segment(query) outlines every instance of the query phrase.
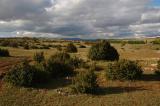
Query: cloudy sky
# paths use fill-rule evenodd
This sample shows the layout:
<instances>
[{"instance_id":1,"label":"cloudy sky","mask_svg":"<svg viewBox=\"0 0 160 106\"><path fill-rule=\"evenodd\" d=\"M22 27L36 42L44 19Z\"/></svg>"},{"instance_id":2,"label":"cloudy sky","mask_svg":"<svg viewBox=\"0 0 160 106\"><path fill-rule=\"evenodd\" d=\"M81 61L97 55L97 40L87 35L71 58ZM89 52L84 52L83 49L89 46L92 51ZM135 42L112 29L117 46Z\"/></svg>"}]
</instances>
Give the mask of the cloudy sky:
<instances>
[{"instance_id":1,"label":"cloudy sky","mask_svg":"<svg viewBox=\"0 0 160 106\"><path fill-rule=\"evenodd\" d=\"M89 38L136 38L143 37L160 36L160 0L0 0L0 37L26 36L43 37L68 37Z\"/></svg>"}]
</instances>

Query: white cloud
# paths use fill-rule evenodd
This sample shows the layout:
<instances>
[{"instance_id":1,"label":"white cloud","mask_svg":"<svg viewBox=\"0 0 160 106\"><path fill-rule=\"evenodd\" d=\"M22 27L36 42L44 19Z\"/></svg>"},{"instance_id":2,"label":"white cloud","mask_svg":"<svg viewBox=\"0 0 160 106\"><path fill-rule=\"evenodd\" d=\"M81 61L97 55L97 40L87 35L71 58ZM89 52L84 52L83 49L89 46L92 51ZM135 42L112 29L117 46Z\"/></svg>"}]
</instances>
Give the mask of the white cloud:
<instances>
[{"instance_id":1,"label":"white cloud","mask_svg":"<svg viewBox=\"0 0 160 106\"><path fill-rule=\"evenodd\" d=\"M24 32L31 32L29 33L32 37L33 35L38 36L42 35L47 36L73 36L88 38L99 38L116 37L120 38L121 37L131 37L147 35L154 34L158 34L159 30L159 25L160 17L160 8L152 8L148 6L151 0L0 0L0 32L23 32L23 34L19 33L18 35L24 35Z\"/></svg>"}]
</instances>

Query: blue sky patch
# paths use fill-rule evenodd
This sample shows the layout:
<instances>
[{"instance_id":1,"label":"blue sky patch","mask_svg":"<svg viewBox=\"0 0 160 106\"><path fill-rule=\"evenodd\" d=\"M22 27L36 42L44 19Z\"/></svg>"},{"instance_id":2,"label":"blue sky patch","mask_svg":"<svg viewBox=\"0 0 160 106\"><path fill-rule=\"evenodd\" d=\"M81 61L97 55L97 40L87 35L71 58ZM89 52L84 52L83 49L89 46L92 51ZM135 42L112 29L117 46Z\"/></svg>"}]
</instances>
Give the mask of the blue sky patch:
<instances>
[{"instance_id":1,"label":"blue sky patch","mask_svg":"<svg viewBox=\"0 0 160 106\"><path fill-rule=\"evenodd\" d=\"M152 0L152 1L151 5L154 6L155 6L158 7L156 6L160 7L160 0Z\"/></svg>"}]
</instances>

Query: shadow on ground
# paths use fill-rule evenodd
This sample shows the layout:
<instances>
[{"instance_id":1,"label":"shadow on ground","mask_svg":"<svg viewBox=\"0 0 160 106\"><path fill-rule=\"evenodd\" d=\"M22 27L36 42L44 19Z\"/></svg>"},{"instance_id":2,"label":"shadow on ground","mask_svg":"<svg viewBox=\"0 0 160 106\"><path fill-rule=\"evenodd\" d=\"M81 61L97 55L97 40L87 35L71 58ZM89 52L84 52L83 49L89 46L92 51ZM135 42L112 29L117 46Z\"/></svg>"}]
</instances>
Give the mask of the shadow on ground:
<instances>
[{"instance_id":1,"label":"shadow on ground","mask_svg":"<svg viewBox=\"0 0 160 106\"><path fill-rule=\"evenodd\" d=\"M131 92L140 91L146 90L146 89L139 87L105 87L107 88L103 87L104 88L100 87L102 88L98 88L95 94L96 95L102 95L115 94L127 93Z\"/></svg>"},{"instance_id":2,"label":"shadow on ground","mask_svg":"<svg viewBox=\"0 0 160 106\"><path fill-rule=\"evenodd\" d=\"M143 81L160 81L160 77L156 76L158 75L152 74L144 74L141 79Z\"/></svg>"},{"instance_id":3,"label":"shadow on ground","mask_svg":"<svg viewBox=\"0 0 160 106\"><path fill-rule=\"evenodd\" d=\"M72 80L70 79L60 78L62 79L52 79L50 82L46 83L42 83L34 86L33 88L42 89L46 89L50 90L51 89L55 89L65 87L71 84L72 82Z\"/></svg>"}]
</instances>

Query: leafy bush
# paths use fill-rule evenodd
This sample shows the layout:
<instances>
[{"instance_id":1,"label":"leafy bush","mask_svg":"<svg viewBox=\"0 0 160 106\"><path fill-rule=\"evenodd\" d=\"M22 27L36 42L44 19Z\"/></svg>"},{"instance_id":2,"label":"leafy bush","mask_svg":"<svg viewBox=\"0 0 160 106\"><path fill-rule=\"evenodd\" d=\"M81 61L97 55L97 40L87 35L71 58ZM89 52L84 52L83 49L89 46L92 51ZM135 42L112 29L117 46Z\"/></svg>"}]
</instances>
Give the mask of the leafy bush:
<instances>
[{"instance_id":1,"label":"leafy bush","mask_svg":"<svg viewBox=\"0 0 160 106\"><path fill-rule=\"evenodd\" d=\"M68 62L71 58L69 54L65 52L57 52L59 53L54 53L56 54L51 57L54 58L56 60L60 60L64 62Z\"/></svg>"},{"instance_id":2,"label":"leafy bush","mask_svg":"<svg viewBox=\"0 0 160 106\"><path fill-rule=\"evenodd\" d=\"M82 45L80 45L79 48L86 48L86 46Z\"/></svg>"},{"instance_id":3,"label":"leafy bush","mask_svg":"<svg viewBox=\"0 0 160 106\"><path fill-rule=\"evenodd\" d=\"M121 47L124 47L125 46L127 42L126 41L122 41L121 43Z\"/></svg>"},{"instance_id":4,"label":"leafy bush","mask_svg":"<svg viewBox=\"0 0 160 106\"><path fill-rule=\"evenodd\" d=\"M0 47L0 58L1 56L4 57L10 56L9 51L6 49L1 49Z\"/></svg>"},{"instance_id":5,"label":"leafy bush","mask_svg":"<svg viewBox=\"0 0 160 106\"><path fill-rule=\"evenodd\" d=\"M14 85L19 86L31 86L33 81L33 75L34 77L33 69L35 69L31 66L29 64L27 61L25 61L21 63L17 65L16 65L12 68L11 69L6 75L4 78L4 82L5 81Z\"/></svg>"},{"instance_id":6,"label":"leafy bush","mask_svg":"<svg viewBox=\"0 0 160 106\"><path fill-rule=\"evenodd\" d=\"M77 57L73 57L75 58L71 58L69 61L69 64L73 66L71 67L78 68L85 67L86 64L85 63L83 60Z\"/></svg>"},{"instance_id":7,"label":"leafy bush","mask_svg":"<svg viewBox=\"0 0 160 106\"><path fill-rule=\"evenodd\" d=\"M66 52L72 53L76 53L77 52L77 48L76 47L73 43L69 43L66 48Z\"/></svg>"},{"instance_id":8,"label":"leafy bush","mask_svg":"<svg viewBox=\"0 0 160 106\"><path fill-rule=\"evenodd\" d=\"M90 59L95 60L111 60L109 61L118 60L119 59L119 55L116 49L110 45L110 43L106 41L102 41L100 42L99 42L91 47L89 51L89 54L88 55Z\"/></svg>"},{"instance_id":9,"label":"leafy bush","mask_svg":"<svg viewBox=\"0 0 160 106\"><path fill-rule=\"evenodd\" d=\"M97 62L92 62L89 66L90 70L96 71L100 71L104 69L103 68L102 66L99 66L95 63Z\"/></svg>"},{"instance_id":10,"label":"leafy bush","mask_svg":"<svg viewBox=\"0 0 160 106\"><path fill-rule=\"evenodd\" d=\"M158 38L153 41L151 42L154 44L160 44L160 38Z\"/></svg>"},{"instance_id":11,"label":"leafy bush","mask_svg":"<svg viewBox=\"0 0 160 106\"><path fill-rule=\"evenodd\" d=\"M29 48L29 43L28 45L27 43L23 45L24 49L28 50Z\"/></svg>"},{"instance_id":12,"label":"leafy bush","mask_svg":"<svg viewBox=\"0 0 160 106\"><path fill-rule=\"evenodd\" d=\"M155 72L156 75L160 76L160 59L157 63L157 68Z\"/></svg>"},{"instance_id":13,"label":"leafy bush","mask_svg":"<svg viewBox=\"0 0 160 106\"><path fill-rule=\"evenodd\" d=\"M62 46L61 45L57 45L56 47L58 51L62 51Z\"/></svg>"},{"instance_id":14,"label":"leafy bush","mask_svg":"<svg viewBox=\"0 0 160 106\"><path fill-rule=\"evenodd\" d=\"M74 92L79 93L94 93L96 89L98 86L97 82L97 78L96 74L92 71L88 71L86 72L82 72L80 73L74 78L73 83L71 88L72 88Z\"/></svg>"},{"instance_id":15,"label":"leafy bush","mask_svg":"<svg viewBox=\"0 0 160 106\"><path fill-rule=\"evenodd\" d=\"M57 53L56 55L51 56L47 62L46 69L47 67L47 71L51 73L53 77L63 77L71 75L73 73L73 69L71 65L69 63L70 59L70 55L66 53L62 52L61 53Z\"/></svg>"},{"instance_id":16,"label":"leafy bush","mask_svg":"<svg viewBox=\"0 0 160 106\"><path fill-rule=\"evenodd\" d=\"M42 52L37 53L39 52L35 53L33 58L35 62L36 61L38 63L40 63L44 61L45 60L44 53Z\"/></svg>"},{"instance_id":17,"label":"leafy bush","mask_svg":"<svg viewBox=\"0 0 160 106\"><path fill-rule=\"evenodd\" d=\"M157 67L160 71L160 59L157 63Z\"/></svg>"},{"instance_id":18,"label":"leafy bush","mask_svg":"<svg viewBox=\"0 0 160 106\"><path fill-rule=\"evenodd\" d=\"M122 60L112 63L109 64L107 69L106 71L106 75L108 79L115 80L134 80L138 79L142 76L142 72L143 72L141 68L137 63L138 62L127 60Z\"/></svg>"},{"instance_id":19,"label":"leafy bush","mask_svg":"<svg viewBox=\"0 0 160 106\"><path fill-rule=\"evenodd\" d=\"M34 49L39 49L39 47L35 45L33 45L29 48Z\"/></svg>"},{"instance_id":20,"label":"leafy bush","mask_svg":"<svg viewBox=\"0 0 160 106\"><path fill-rule=\"evenodd\" d=\"M49 82L49 81L51 78L50 74L47 70L46 72L46 64L44 63L38 63L34 65L35 69L34 72L33 83L36 85L43 83Z\"/></svg>"},{"instance_id":21,"label":"leafy bush","mask_svg":"<svg viewBox=\"0 0 160 106\"><path fill-rule=\"evenodd\" d=\"M9 46L10 42L8 40L4 40L1 42L1 46L5 46L3 47Z\"/></svg>"},{"instance_id":22,"label":"leafy bush","mask_svg":"<svg viewBox=\"0 0 160 106\"><path fill-rule=\"evenodd\" d=\"M18 43L14 41L11 41L9 45L10 46L16 48L18 48Z\"/></svg>"},{"instance_id":23,"label":"leafy bush","mask_svg":"<svg viewBox=\"0 0 160 106\"><path fill-rule=\"evenodd\" d=\"M45 64L41 63L41 64L39 63L35 65L31 66L26 60L21 63L14 66L11 69L5 76L4 79L4 81L16 86L21 86L30 87L30 86L34 87L35 85L39 85L43 83L45 83L49 81L51 77L50 78L50 73L46 71L46 69Z\"/></svg>"}]
</instances>

